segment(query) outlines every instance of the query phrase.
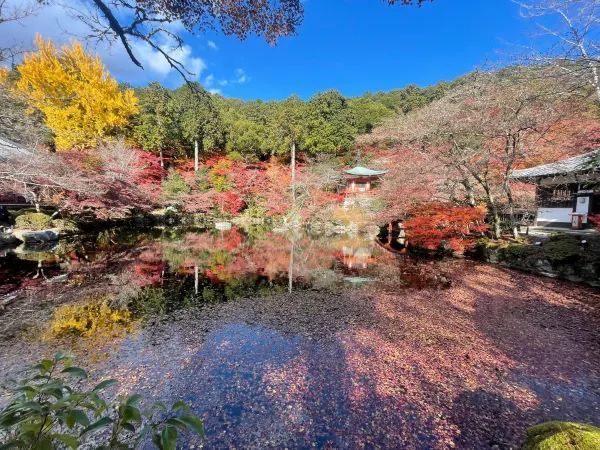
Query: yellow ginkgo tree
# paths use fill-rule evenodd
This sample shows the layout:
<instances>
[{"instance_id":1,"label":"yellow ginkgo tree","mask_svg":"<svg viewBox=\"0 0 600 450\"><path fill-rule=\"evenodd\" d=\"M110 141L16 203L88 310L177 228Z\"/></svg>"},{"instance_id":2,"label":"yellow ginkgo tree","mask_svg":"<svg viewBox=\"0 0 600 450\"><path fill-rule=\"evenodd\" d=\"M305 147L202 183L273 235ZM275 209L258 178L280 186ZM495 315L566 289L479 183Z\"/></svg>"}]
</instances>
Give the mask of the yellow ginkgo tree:
<instances>
[{"instance_id":1,"label":"yellow ginkgo tree","mask_svg":"<svg viewBox=\"0 0 600 450\"><path fill-rule=\"evenodd\" d=\"M98 142L116 134L127 125L130 117L136 113L138 109L136 98L132 89L122 90L104 67L99 57L87 54L81 45L75 42L58 50L51 41L45 41L39 34L36 38L37 52L26 54L22 64L18 66L19 79L16 84L16 89L26 96L29 103L44 114L46 125L54 132L56 148L60 150L89 148L95 146Z\"/></svg>"}]
</instances>

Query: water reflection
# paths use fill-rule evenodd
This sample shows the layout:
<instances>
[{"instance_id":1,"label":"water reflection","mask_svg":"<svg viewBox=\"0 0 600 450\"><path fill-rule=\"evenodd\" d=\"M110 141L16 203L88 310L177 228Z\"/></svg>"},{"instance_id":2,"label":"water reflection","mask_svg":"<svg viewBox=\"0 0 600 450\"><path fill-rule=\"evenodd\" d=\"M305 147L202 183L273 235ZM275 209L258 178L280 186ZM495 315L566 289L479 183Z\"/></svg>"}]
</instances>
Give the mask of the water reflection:
<instances>
[{"instance_id":1,"label":"water reflection","mask_svg":"<svg viewBox=\"0 0 600 450\"><path fill-rule=\"evenodd\" d=\"M258 298L298 290L336 290L376 285L380 289L396 289L403 286L428 287L439 282L439 275L433 267L386 250L381 243L364 236L312 236L301 233L285 235L258 228L243 230L235 228L225 231L189 229L110 230L91 236L81 236L45 246L29 247L23 245L0 255L0 299L34 292L40 302L32 307L49 312L39 305L52 304L50 322L44 335L57 337L102 335L117 336L116 328L131 329L132 324L166 316L189 307L244 298ZM17 329L22 318L8 306L4 314L16 314L1 333ZM39 322L35 313L28 321Z\"/></svg>"}]
</instances>

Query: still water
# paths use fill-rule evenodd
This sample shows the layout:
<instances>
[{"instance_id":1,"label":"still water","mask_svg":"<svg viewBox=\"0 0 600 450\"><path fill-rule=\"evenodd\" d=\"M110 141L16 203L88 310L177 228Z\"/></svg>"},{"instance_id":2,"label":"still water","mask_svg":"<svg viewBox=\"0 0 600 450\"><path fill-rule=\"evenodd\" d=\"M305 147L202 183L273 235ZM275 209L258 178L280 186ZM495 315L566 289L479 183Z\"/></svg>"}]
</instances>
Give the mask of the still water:
<instances>
[{"instance_id":1,"label":"still water","mask_svg":"<svg viewBox=\"0 0 600 450\"><path fill-rule=\"evenodd\" d=\"M303 234L278 234L259 228L244 231L236 228L227 231L178 229L108 230L95 235L70 238L45 246L16 248L3 251L0 258L0 293L3 303L0 330L4 377L44 354L60 349L73 351L80 359L79 364L91 366L101 375L120 378L122 391L137 390L159 398L184 397L202 411L207 418L208 441L218 446L247 442L263 442L264 437L243 437L230 431L242 422L259 420L257 414L292 414L295 427L304 428L300 442L307 443L305 434L316 417L305 417L302 412L290 409L294 398L278 398L283 389L289 397L295 395L280 369L300 357L306 349L322 339L317 347L334 353L318 355L327 362L325 367L310 369L319 372L342 356L340 345L322 345L357 320L375 320L363 311L369 305L363 301L356 304L347 296L355 291L409 287L442 286L447 279L431 262L424 263L384 250L377 239L361 236L316 237ZM298 439L297 433L281 427L274 415L270 424L263 424L262 432L272 436L272 446ZM309 438L323 444L335 438L329 431L320 433ZM324 378L323 395L328 398L337 387ZM326 405L335 416L345 405Z\"/></svg>"},{"instance_id":2,"label":"still water","mask_svg":"<svg viewBox=\"0 0 600 450\"><path fill-rule=\"evenodd\" d=\"M519 298L552 298L555 283L464 260L426 260L389 250L390 237L285 235L258 228L244 231L236 228L226 231L181 229L115 230L63 240L49 247L5 249L0 256L0 382L26 365L58 350L74 352L80 365L90 369L93 379L116 378L120 382L116 394L137 392L149 399L169 402L184 399L205 420L206 439L183 440L182 448L459 448L516 447L526 427L547 417L548 411L573 419L591 420L598 408L600 352L580 329L576 341L570 338L571 325L580 320L572 308L553 313L562 315L550 337L538 324L541 313L548 315L549 303L519 303ZM554 339L568 343L569 352L545 351L543 346ZM585 351L587 358L570 358Z\"/></svg>"}]
</instances>

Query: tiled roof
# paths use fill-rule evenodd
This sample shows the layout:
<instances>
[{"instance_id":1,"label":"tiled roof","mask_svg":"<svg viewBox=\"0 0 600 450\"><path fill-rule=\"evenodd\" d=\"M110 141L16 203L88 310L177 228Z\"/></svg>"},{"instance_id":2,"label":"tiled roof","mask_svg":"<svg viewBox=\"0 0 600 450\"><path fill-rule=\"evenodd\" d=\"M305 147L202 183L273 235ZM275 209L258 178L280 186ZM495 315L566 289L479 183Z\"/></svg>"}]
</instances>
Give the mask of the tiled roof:
<instances>
[{"instance_id":1,"label":"tiled roof","mask_svg":"<svg viewBox=\"0 0 600 450\"><path fill-rule=\"evenodd\" d=\"M387 170L375 170L369 169L361 166L357 166L349 170L346 170L346 174L357 176L378 176L387 173Z\"/></svg>"},{"instance_id":2,"label":"tiled roof","mask_svg":"<svg viewBox=\"0 0 600 450\"><path fill-rule=\"evenodd\" d=\"M514 170L511 174L511 179L529 179L574 173L600 169L600 148L599 149L574 157L547 164L537 166L526 169Z\"/></svg>"}]
</instances>

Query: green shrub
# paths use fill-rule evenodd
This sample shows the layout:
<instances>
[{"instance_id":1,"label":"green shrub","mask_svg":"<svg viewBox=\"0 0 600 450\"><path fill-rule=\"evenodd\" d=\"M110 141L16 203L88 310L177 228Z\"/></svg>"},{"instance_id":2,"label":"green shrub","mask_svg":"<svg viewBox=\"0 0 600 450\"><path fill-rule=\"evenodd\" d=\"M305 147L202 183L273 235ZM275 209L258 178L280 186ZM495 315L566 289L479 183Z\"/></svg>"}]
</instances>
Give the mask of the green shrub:
<instances>
[{"instance_id":1,"label":"green shrub","mask_svg":"<svg viewBox=\"0 0 600 450\"><path fill-rule=\"evenodd\" d=\"M162 184L163 189L165 193L168 197L176 197L180 195L190 193L191 189L189 185L185 181L181 175L175 170L171 169Z\"/></svg>"},{"instance_id":2,"label":"green shrub","mask_svg":"<svg viewBox=\"0 0 600 450\"><path fill-rule=\"evenodd\" d=\"M504 261L517 264L526 264L536 259L543 257L543 251L541 247L527 244L511 244L506 247L500 249L499 254L499 258Z\"/></svg>"},{"instance_id":3,"label":"green shrub","mask_svg":"<svg viewBox=\"0 0 600 450\"><path fill-rule=\"evenodd\" d=\"M244 159L244 157L240 152L236 151L231 151L227 153L226 157L231 160L234 161L243 161Z\"/></svg>"},{"instance_id":4,"label":"green shrub","mask_svg":"<svg viewBox=\"0 0 600 450\"><path fill-rule=\"evenodd\" d=\"M57 228L62 231L65 232L75 232L79 231L79 229L77 225L74 221L66 219L55 219L51 221L51 224L53 228Z\"/></svg>"},{"instance_id":5,"label":"green shrub","mask_svg":"<svg viewBox=\"0 0 600 450\"><path fill-rule=\"evenodd\" d=\"M530 427L527 432L527 439L521 450L595 450L600 449L600 428L591 425L566 422L553 421Z\"/></svg>"},{"instance_id":6,"label":"green shrub","mask_svg":"<svg viewBox=\"0 0 600 450\"><path fill-rule=\"evenodd\" d=\"M80 381L89 377L86 371L72 365L72 357L58 352L52 359L45 359L31 368L23 378L10 387L11 398L7 406L0 411L0 441L2 448L30 449L99 448L123 449L138 448L150 440L159 449L175 449L179 431L190 431L203 436L203 423L198 417L191 414L188 406L179 400L169 408L158 402L143 411L140 407L141 396L137 394L120 397L113 402L107 402L102 396L105 389L115 384L116 380L104 380L89 390L82 389Z\"/></svg>"},{"instance_id":7,"label":"green shrub","mask_svg":"<svg viewBox=\"0 0 600 450\"><path fill-rule=\"evenodd\" d=\"M242 217L250 219L263 219L267 217L268 211L262 206L258 204L252 199L249 203L248 207L242 212Z\"/></svg>"},{"instance_id":8,"label":"green shrub","mask_svg":"<svg viewBox=\"0 0 600 450\"><path fill-rule=\"evenodd\" d=\"M28 212L18 216L15 220L15 226L20 229L41 230L49 228L52 226L51 222L51 218L46 214L39 212Z\"/></svg>"},{"instance_id":9,"label":"green shrub","mask_svg":"<svg viewBox=\"0 0 600 450\"><path fill-rule=\"evenodd\" d=\"M211 189L210 174L208 167L200 167L195 176L198 189L203 192L209 191Z\"/></svg>"},{"instance_id":10,"label":"green shrub","mask_svg":"<svg viewBox=\"0 0 600 450\"><path fill-rule=\"evenodd\" d=\"M576 261L580 257L582 252L579 239L573 236L567 235L555 235L550 238L543 246L544 255L549 262L553 264L567 263Z\"/></svg>"},{"instance_id":11,"label":"green shrub","mask_svg":"<svg viewBox=\"0 0 600 450\"><path fill-rule=\"evenodd\" d=\"M219 175L211 172L210 178L212 187L216 192L226 192L232 189L232 184L229 178L225 175Z\"/></svg>"},{"instance_id":12,"label":"green shrub","mask_svg":"<svg viewBox=\"0 0 600 450\"><path fill-rule=\"evenodd\" d=\"M585 240L587 240L587 244L584 249L582 253L583 262L588 263L595 264L600 266L600 238L594 237L590 237Z\"/></svg>"}]
</instances>

